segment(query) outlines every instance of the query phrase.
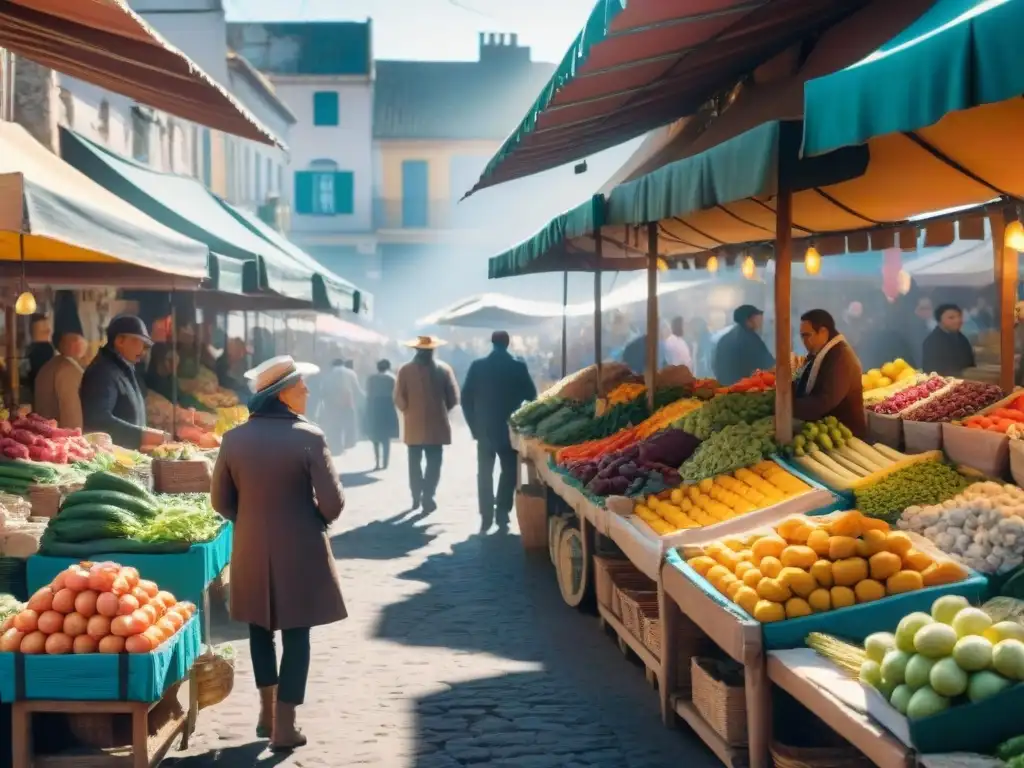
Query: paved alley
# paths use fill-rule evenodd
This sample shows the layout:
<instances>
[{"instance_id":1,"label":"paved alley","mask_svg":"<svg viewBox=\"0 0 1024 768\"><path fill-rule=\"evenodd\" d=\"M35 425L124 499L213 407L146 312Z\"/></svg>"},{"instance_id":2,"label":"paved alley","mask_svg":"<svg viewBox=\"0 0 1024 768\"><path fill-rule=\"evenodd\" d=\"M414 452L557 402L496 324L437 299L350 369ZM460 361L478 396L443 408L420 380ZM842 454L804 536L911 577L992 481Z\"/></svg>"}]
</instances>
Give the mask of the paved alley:
<instances>
[{"instance_id":1,"label":"paved alley","mask_svg":"<svg viewBox=\"0 0 1024 768\"><path fill-rule=\"evenodd\" d=\"M470 765L532 768L602 766L653 768L683 765L698 768L718 763L687 731L669 731L661 725L655 693L648 687L641 668L624 660L612 639L601 634L595 618L572 611L561 601L547 554L526 557L516 536L479 536L475 496L475 451L466 431L456 431L456 444L446 451L438 510L432 514L409 513L404 450L397 445L389 471L366 475L373 459L364 443L340 461L349 503L332 539L350 615L347 621L314 631L310 687L299 718L311 744L288 757L272 756L255 737L256 699L244 628L218 620L217 639L232 642L238 654L238 670L234 694L218 707L202 712L191 750L168 761L181 768L265 765L316 766L384 766L388 768L456 768Z\"/></svg>"}]
</instances>

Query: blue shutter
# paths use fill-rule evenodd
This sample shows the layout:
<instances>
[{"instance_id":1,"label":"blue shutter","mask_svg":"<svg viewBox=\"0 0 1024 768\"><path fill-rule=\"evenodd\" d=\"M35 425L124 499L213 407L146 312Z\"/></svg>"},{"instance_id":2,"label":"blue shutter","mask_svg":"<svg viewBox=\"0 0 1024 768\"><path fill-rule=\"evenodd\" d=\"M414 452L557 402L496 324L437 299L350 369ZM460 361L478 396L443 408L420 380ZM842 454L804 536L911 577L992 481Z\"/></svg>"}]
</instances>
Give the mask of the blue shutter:
<instances>
[{"instance_id":1,"label":"blue shutter","mask_svg":"<svg viewBox=\"0 0 1024 768\"><path fill-rule=\"evenodd\" d=\"M350 214L354 213L354 176L353 172L334 172L334 182L335 214Z\"/></svg>"},{"instance_id":2,"label":"blue shutter","mask_svg":"<svg viewBox=\"0 0 1024 768\"><path fill-rule=\"evenodd\" d=\"M202 131L202 176L204 184L209 188L212 182L212 140L210 128L204 128Z\"/></svg>"},{"instance_id":3,"label":"blue shutter","mask_svg":"<svg viewBox=\"0 0 1024 768\"><path fill-rule=\"evenodd\" d=\"M313 202L314 190L314 182L315 172L295 172L294 207L295 213L308 215L314 212Z\"/></svg>"},{"instance_id":4,"label":"blue shutter","mask_svg":"<svg viewBox=\"0 0 1024 768\"><path fill-rule=\"evenodd\" d=\"M402 227L407 228L424 228L428 227L429 191L428 162L424 160L407 160L402 162Z\"/></svg>"},{"instance_id":5,"label":"blue shutter","mask_svg":"<svg viewBox=\"0 0 1024 768\"><path fill-rule=\"evenodd\" d=\"M335 91L323 91L321 92L315 92L313 97L314 121L314 126L335 126L339 125L339 94Z\"/></svg>"}]
</instances>

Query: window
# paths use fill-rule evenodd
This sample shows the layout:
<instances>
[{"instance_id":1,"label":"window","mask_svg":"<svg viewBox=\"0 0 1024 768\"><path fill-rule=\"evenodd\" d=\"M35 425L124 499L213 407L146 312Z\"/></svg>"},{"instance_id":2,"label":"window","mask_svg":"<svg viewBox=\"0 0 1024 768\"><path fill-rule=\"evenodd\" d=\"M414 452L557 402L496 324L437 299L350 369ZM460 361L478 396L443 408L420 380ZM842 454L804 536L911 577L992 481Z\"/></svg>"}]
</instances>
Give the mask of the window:
<instances>
[{"instance_id":1,"label":"window","mask_svg":"<svg viewBox=\"0 0 1024 768\"><path fill-rule=\"evenodd\" d=\"M212 182L212 135L209 128L202 128L202 182L209 188Z\"/></svg>"},{"instance_id":2,"label":"window","mask_svg":"<svg viewBox=\"0 0 1024 768\"><path fill-rule=\"evenodd\" d=\"M263 184L262 179L262 160L257 152L254 159L255 189L255 201L260 204L265 198L262 188Z\"/></svg>"},{"instance_id":3,"label":"window","mask_svg":"<svg viewBox=\"0 0 1024 768\"><path fill-rule=\"evenodd\" d=\"M424 228L428 226L429 210L429 182L428 163L424 160L407 160L402 162L402 228Z\"/></svg>"},{"instance_id":4,"label":"window","mask_svg":"<svg viewBox=\"0 0 1024 768\"><path fill-rule=\"evenodd\" d=\"M295 172L295 186L294 209L297 214L322 216L345 215L354 213L354 173L347 171L338 171L331 162L320 161L312 164L313 170Z\"/></svg>"},{"instance_id":5,"label":"window","mask_svg":"<svg viewBox=\"0 0 1024 768\"><path fill-rule=\"evenodd\" d=\"M315 126L339 126L339 94L335 91L320 91L314 93L313 101L314 121Z\"/></svg>"},{"instance_id":6,"label":"window","mask_svg":"<svg viewBox=\"0 0 1024 768\"><path fill-rule=\"evenodd\" d=\"M139 162L148 164L150 155L150 136L151 120L149 116L143 113L140 107L133 107L131 111L132 133L132 157Z\"/></svg>"}]
</instances>

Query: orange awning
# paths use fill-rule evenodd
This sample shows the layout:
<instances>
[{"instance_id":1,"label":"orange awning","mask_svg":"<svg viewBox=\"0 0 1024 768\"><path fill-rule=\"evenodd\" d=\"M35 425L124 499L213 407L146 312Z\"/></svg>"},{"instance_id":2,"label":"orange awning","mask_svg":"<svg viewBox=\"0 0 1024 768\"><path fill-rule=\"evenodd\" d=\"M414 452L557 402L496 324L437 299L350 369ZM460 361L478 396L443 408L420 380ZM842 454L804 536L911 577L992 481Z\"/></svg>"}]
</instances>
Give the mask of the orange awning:
<instances>
[{"instance_id":1,"label":"orange awning","mask_svg":"<svg viewBox=\"0 0 1024 768\"><path fill-rule=\"evenodd\" d=\"M6 0L0 4L0 46L18 55L68 75L132 98L139 102L206 126L265 144L284 145L244 107L186 56L167 42L122 0Z\"/></svg>"}]
</instances>

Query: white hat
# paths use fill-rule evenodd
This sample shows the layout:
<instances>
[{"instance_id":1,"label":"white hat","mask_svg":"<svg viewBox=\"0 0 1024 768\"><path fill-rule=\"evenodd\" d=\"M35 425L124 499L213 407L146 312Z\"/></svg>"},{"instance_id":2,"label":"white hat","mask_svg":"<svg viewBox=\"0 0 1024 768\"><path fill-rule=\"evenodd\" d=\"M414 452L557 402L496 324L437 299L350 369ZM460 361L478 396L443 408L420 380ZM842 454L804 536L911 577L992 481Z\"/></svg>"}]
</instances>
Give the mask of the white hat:
<instances>
[{"instance_id":1,"label":"white hat","mask_svg":"<svg viewBox=\"0 0 1024 768\"><path fill-rule=\"evenodd\" d=\"M289 355L280 355L272 358L245 372L244 376L250 383L250 387L254 393L259 394L279 391L300 378L320 373L320 368L315 364L303 362L297 362Z\"/></svg>"}]
</instances>

